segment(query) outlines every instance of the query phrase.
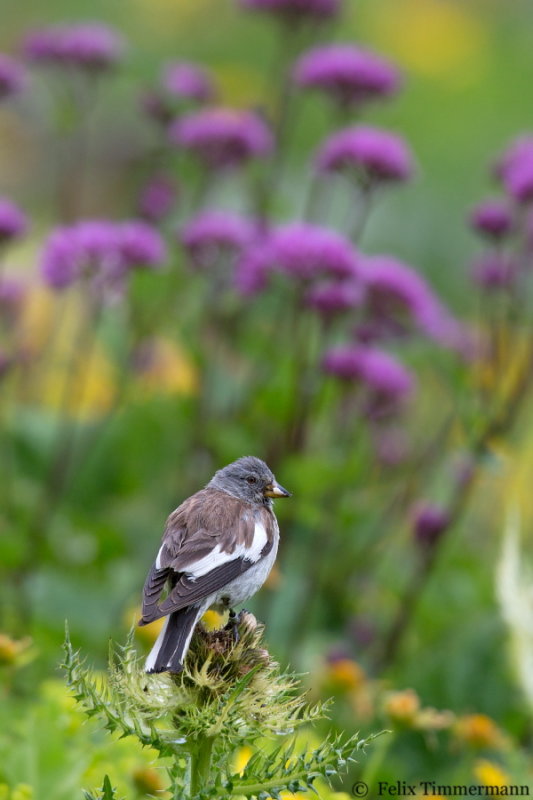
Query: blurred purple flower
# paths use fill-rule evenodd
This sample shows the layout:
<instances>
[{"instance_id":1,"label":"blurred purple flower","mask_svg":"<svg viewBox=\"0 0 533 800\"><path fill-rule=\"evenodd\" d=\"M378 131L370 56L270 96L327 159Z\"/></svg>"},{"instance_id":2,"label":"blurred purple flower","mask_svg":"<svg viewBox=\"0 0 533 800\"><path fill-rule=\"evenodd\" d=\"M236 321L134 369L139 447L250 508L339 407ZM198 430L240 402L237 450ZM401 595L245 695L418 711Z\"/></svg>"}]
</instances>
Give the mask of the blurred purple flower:
<instances>
[{"instance_id":1,"label":"blurred purple flower","mask_svg":"<svg viewBox=\"0 0 533 800\"><path fill-rule=\"evenodd\" d=\"M272 13L290 21L296 21L308 19L327 19L336 16L340 8L340 0L240 0L240 5L245 8Z\"/></svg>"},{"instance_id":2,"label":"blurred purple flower","mask_svg":"<svg viewBox=\"0 0 533 800\"><path fill-rule=\"evenodd\" d=\"M19 238L25 234L28 224L25 214L14 204L6 198L0 197L0 246L5 243L14 239Z\"/></svg>"},{"instance_id":3,"label":"blurred purple flower","mask_svg":"<svg viewBox=\"0 0 533 800\"><path fill-rule=\"evenodd\" d=\"M145 222L136 220L117 223L106 220L83 220L72 225L59 228L52 232L45 243L41 260L41 272L43 279L52 289L64 289L82 277L90 280L99 292L120 288L128 269L143 266L158 266L164 261L166 254L165 244L159 233Z\"/></svg>"},{"instance_id":4,"label":"blurred purple flower","mask_svg":"<svg viewBox=\"0 0 533 800\"><path fill-rule=\"evenodd\" d=\"M501 180L508 170L520 164L521 162L529 160L533 155L533 135L527 134L518 137L512 141L497 161L495 165L495 173Z\"/></svg>"},{"instance_id":5,"label":"blurred purple flower","mask_svg":"<svg viewBox=\"0 0 533 800\"><path fill-rule=\"evenodd\" d=\"M368 415L376 417L392 411L413 392L414 380L410 372L390 354L378 348L358 345L334 347L326 352L322 362L324 371L344 381L361 383L369 393L365 410Z\"/></svg>"},{"instance_id":6,"label":"blurred purple flower","mask_svg":"<svg viewBox=\"0 0 533 800\"><path fill-rule=\"evenodd\" d=\"M464 344L464 333L461 327L442 304L426 282L414 269L389 256L365 257L361 265L361 276L367 292L367 303L372 321L376 323L375 330L385 334L405 332L405 323L412 320L426 335L444 345L460 349Z\"/></svg>"},{"instance_id":7,"label":"blurred purple flower","mask_svg":"<svg viewBox=\"0 0 533 800\"><path fill-rule=\"evenodd\" d=\"M511 197L519 203L526 204L533 202L533 154L529 159L508 169L504 177L504 185L506 190Z\"/></svg>"},{"instance_id":8,"label":"blurred purple flower","mask_svg":"<svg viewBox=\"0 0 533 800\"><path fill-rule=\"evenodd\" d=\"M471 273L472 280L481 287L488 291L509 288L513 283L516 277L518 270L517 264L512 257L498 253L489 253L480 257L473 263Z\"/></svg>"},{"instance_id":9,"label":"blurred purple flower","mask_svg":"<svg viewBox=\"0 0 533 800\"><path fill-rule=\"evenodd\" d=\"M518 138L509 146L500 159L496 166L496 172L503 184L508 194L519 203L528 203L533 201L533 136L527 135Z\"/></svg>"},{"instance_id":10,"label":"blurred purple flower","mask_svg":"<svg viewBox=\"0 0 533 800\"><path fill-rule=\"evenodd\" d=\"M206 102L213 99L215 95L215 90L212 79L206 70L195 64L188 62L172 62L166 66L162 79L162 83L163 87L170 95L200 102Z\"/></svg>"},{"instance_id":11,"label":"blurred purple flower","mask_svg":"<svg viewBox=\"0 0 533 800\"><path fill-rule=\"evenodd\" d=\"M195 266L205 270L213 269L218 265L222 257L235 255L251 242L254 234L254 225L250 220L228 211L211 209L203 211L187 222L181 231L180 238L192 261Z\"/></svg>"},{"instance_id":12,"label":"blurred purple flower","mask_svg":"<svg viewBox=\"0 0 533 800\"><path fill-rule=\"evenodd\" d=\"M244 249L237 261L234 278L234 288L243 296L253 296L266 288L273 261L273 255L271 249L271 244L268 236L258 236L256 240L248 247Z\"/></svg>"},{"instance_id":13,"label":"blurred purple flower","mask_svg":"<svg viewBox=\"0 0 533 800\"><path fill-rule=\"evenodd\" d=\"M414 167L411 153L404 140L390 132L368 126L361 125L344 129L334 134L325 141L318 153L316 159L317 168L324 172L354 172L366 182L405 181L412 175Z\"/></svg>"},{"instance_id":14,"label":"blurred purple flower","mask_svg":"<svg viewBox=\"0 0 533 800\"><path fill-rule=\"evenodd\" d=\"M60 290L66 288L76 281L80 273L79 255L77 245L70 229L66 227L62 227L53 231L47 239L42 253L40 269L43 280L51 288Z\"/></svg>"},{"instance_id":15,"label":"blurred purple flower","mask_svg":"<svg viewBox=\"0 0 533 800\"><path fill-rule=\"evenodd\" d=\"M342 279L347 278L356 278L358 274L358 255L349 240L333 230L304 222L293 222L277 228L272 235L272 252L276 267L281 271L293 277L305 280L326 276Z\"/></svg>"},{"instance_id":16,"label":"blurred purple flower","mask_svg":"<svg viewBox=\"0 0 533 800\"><path fill-rule=\"evenodd\" d=\"M47 65L62 65L84 69L94 72L100 72L110 69L121 60L124 50L124 41L118 32L106 25L96 22L89 22L70 25L56 25L37 30L27 36L24 45L24 52L30 61Z\"/></svg>"},{"instance_id":17,"label":"blurred purple flower","mask_svg":"<svg viewBox=\"0 0 533 800\"><path fill-rule=\"evenodd\" d=\"M128 220L117 225L118 248L122 262L126 268L137 267L158 267L162 265L167 255L165 242L159 232L145 221L139 220Z\"/></svg>"},{"instance_id":18,"label":"blurred purple flower","mask_svg":"<svg viewBox=\"0 0 533 800\"><path fill-rule=\"evenodd\" d=\"M0 101L11 96L15 95L24 89L27 81L27 76L23 66L14 59L0 52Z\"/></svg>"},{"instance_id":19,"label":"blurred purple flower","mask_svg":"<svg viewBox=\"0 0 533 800\"><path fill-rule=\"evenodd\" d=\"M268 127L261 117L253 112L221 108L209 108L192 113L178 119L170 126L169 133L171 142L191 151L208 167L212 169L237 166L251 158L268 155L273 147L273 137Z\"/></svg>"},{"instance_id":20,"label":"blurred purple flower","mask_svg":"<svg viewBox=\"0 0 533 800\"><path fill-rule=\"evenodd\" d=\"M175 184L169 179L163 175L155 175L148 181L142 189L139 199L139 212L141 216L153 222L159 222L167 216L175 205L177 197L177 192Z\"/></svg>"},{"instance_id":21,"label":"blurred purple flower","mask_svg":"<svg viewBox=\"0 0 533 800\"><path fill-rule=\"evenodd\" d=\"M338 280L334 281L321 282L310 288L305 297L305 301L308 306L314 309L325 318L330 318L340 313L354 308L358 306L362 303L364 296L363 288L361 284L353 280Z\"/></svg>"},{"instance_id":22,"label":"blurred purple flower","mask_svg":"<svg viewBox=\"0 0 533 800\"><path fill-rule=\"evenodd\" d=\"M449 526L451 521L449 513L447 510L433 504L426 503L422 503L415 509L413 523L413 530L416 543L426 547L434 545Z\"/></svg>"},{"instance_id":23,"label":"blurred purple flower","mask_svg":"<svg viewBox=\"0 0 533 800\"><path fill-rule=\"evenodd\" d=\"M401 81L399 72L393 65L373 52L362 49L352 45L332 44L325 46L317 47L303 54L297 62L293 74L296 83L303 87L322 90L343 107L358 106L371 100L392 95L400 88Z\"/></svg>"},{"instance_id":24,"label":"blurred purple flower","mask_svg":"<svg viewBox=\"0 0 533 800\"><path fill-rule=\"evenodd\" d=\"M470 223L473 229L492 240L497 240L501 239L511 232L513 228L513 217L511 211L506 203L500 200L488 200L474 207L470 215Z\"/></svg>"}]
</instances>

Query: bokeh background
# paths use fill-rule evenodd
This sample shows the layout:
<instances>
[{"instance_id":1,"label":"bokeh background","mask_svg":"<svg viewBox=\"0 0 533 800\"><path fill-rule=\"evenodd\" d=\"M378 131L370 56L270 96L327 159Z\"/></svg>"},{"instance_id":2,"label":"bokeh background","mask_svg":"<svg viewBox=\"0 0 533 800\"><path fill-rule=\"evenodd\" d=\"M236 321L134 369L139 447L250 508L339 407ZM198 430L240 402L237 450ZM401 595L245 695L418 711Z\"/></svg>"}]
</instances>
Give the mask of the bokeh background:
<instances>
[{"instance_id":1,"label":"bokeh background","mask_svg":"<svg viewBox=\"0 0 533 800\"><path fill-rule=\"evenodd\" d=\"M266 623L268 644L278 660L304 672L312 695L335 696L330 726L352 732L391 729L352 770L350 778L532 786L531 725L533 642L528 554L531 519L531 288L525 280L512 300L488 294L471 280L471 261L485 249L467 223L470 208L489 194L501 194L491 167L510 141L532 129L532 6L525 0L346 0L338 27L316 32L314 39L352 41L379 52L401 68L406 83L397 98L364 108L364 121L395 131L411 145L416 165L412 180L381 195L356 246L366 253L389 253L416 268L475 340L466 355L418 333L392 346L416 377L416 394L396 418L368 422L345 388L319 369L326 343L291 288L280 284L251 297L218 296L214 278L190 268L175 233L202 203L196 168L165 152L166 141L140 101L158 82L163 64L173 59L200 62L215 74L221 105L252 108L274 121L283 78L280 28L267 15L243 11L234 0L10 3L4 0L0 49L18 58L26 31L66 22L98 20L119 30L128 44L120 66L102 78L79 127L62 106L61 76L33 65L29 88L0 107L0 194L20 205L31 221L27 235L2 250L2 274L25 284L15 316L2 323L2 349L18 355L1 380L2 452L0 676L2 680L0 798L73 798L107 771L129 797L164 796L164 780L149 758L124 741L108 747L98 731L80 725L57 672L65 621L93 664L105 665L108 638L123 639L135 616L143 581L169 511L227 462L249 452L266 458L295 497L278 509L284 540L275 573L250 608ZM159 226L170 248L164 271L138 271L123 298L96 312L83 287L53 292L40 275L43 249L52 228L81 219L127 219L138 215L140 191L151 174L162 171L180 186L175 209ZM316 146L339 125L324 99L304 92L296 101L281 179L265 202L272 222L288 222L300 213ZM242 210L246 181L217 177L207 204ZM342 229L345 210L337 200L324 223ZM376 442L380 429L396 454L386 459ZM154 635L149 628L137 644L147 650ZM436 512L424 529L420 509ZM306 402L305 437L298 419ZM516 216L527 227L528 208ZM252 170L252 184L265 176ZM485 337L495 346L487 355Z\"/></svg>"}]
</instances>

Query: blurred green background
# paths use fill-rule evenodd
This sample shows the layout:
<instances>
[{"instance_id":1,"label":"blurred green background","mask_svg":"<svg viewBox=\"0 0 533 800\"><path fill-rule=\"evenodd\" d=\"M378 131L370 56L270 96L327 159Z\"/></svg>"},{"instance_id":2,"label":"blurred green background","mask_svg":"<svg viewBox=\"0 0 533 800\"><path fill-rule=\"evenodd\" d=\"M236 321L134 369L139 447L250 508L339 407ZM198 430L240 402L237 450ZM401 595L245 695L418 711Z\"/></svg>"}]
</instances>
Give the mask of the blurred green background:
<instances>
[{"instance_id":1,"label":"blurred green background","mask_svg":"<svg viewBox=\"0 0 533 800\"><path fill-rule=\"evenodd\" d=\"M421 384L416 409L404 427L419 445L432 436L451 410L452 419L442 444L442 470L382 472L369 461L364 442L347 455L341 442L322 437L323 449L285 454L275 466L280 482L295 491L293 507L279 507L280 524L289 532L274 580L250 605L267 623L267 636L278 659L308 672L312 692L337 695L332 725L353 730L399 725L377 777L449 778L455 768L461 780L475 780L483 760L520 782L531 781L531 714L516 658L525 658L503 623L494 586L506 510L511 502L523 506L524 531L530 523L531 403L526 402L517 426L484 452L471 501L446 543L398 652L383 672L375 672L363 633L380 640L416 565L406 510L381 518L386 503L407 485L410 496L445 497L452 466L464 453L476 417L468 403L472 374L430 345L420 343L409 352ZM16 640L31 637L28 663L5 665L5 724L20 716L16 736L3 736L5 765L0 770L10 800L17 785L35 782L34 798L77 797L78 780L91 781L105 745L91 732L95 756L88 769L84 744L69 744L75 716L55 682L64 618L68 618L76 643L85 646L95 664L104 664L108 638L125 636L168 512L209 478L213 469L248 451L260 452L276 429L272 422L283 401L265 376L256 395L247 388L235 399L218 374L210 377L214 390L202 437L211 440L208 454L196 445L194 423L204 344L190 320L201 305L202 288L195 283L173 311L184 318L162 320L164 336L179 334L168 370L177 384L165 396L139 384L132 386L87 461L83 460L49 532L46 553L16 599L9 596L1 629ZM492 190L490 166L509 140L533 126L532 4L527 0L348 0L335 39L366 44L399 64L406 76L405 90L390 104L372 107L364 118L402 134L414 149L418 168L413 182L386 195L371 218L361 245L366 252L390 252L421 270L457 315L483 326L478 297L468 279L468 261L480 248L466 225L467 209ZM25 30L59 22L97 19L117 27L129 42L126 63L108 83L90 120L93 131L82 215L123 217L134 213L133 193L139 182L139 156L153 142L153 131L139 113L139 92L153 84L168 59L198 60L215 71L223 104L270 110L277 95L273 75L279 48L276 29L262 16L243 13L231 0L140 0L104 2L3 2L0 50L16 54ZM55 219L51 183L56 154L51 130L36 132L36 119L49 101L37 75L34 101L0 109L0 193L15 199L32 217L31 236L9 254L6 271L33 277L39 247ZM43 396L18 407L13 432L20 471L17 499L29 509L35 504L54 433L53 403ZM310 154L329 129L328 109L320 100L302 98L285 182L274 207L282 220L298 202ZM407 712L383 714L383 694L413 688L424 706L449 711L473 725L439 725L434 720L425 731L405 697ZM249 324L241 349L255 369L279 313L275 298L259 314L259 333ZM307 572L324 541L330 570L318 583L332 602L313 599ZM31 337L47 337L55 310L40 299L28 314ZM22 548L15 525L2 521L5 567L15 569ZM134 780L138 753L124 755L120 771L130 791L146 797L148 789ZM95 403L106 406L107 367L91 363ZM157 304L166 289L141 279L133 290ZM103 341L120 344L117 320L105 324ZM52 729L58 719L49 756L36 728ZM510 347L531 333L523 327L510 333ZM291 364L280 358L278 381L282 385ZM90 420L80 434L88 440L99 427ZM31 751L36 762L31 779L23 753ZM349 552L360 566L340 568Z\"/></svg>"}]
</instances>

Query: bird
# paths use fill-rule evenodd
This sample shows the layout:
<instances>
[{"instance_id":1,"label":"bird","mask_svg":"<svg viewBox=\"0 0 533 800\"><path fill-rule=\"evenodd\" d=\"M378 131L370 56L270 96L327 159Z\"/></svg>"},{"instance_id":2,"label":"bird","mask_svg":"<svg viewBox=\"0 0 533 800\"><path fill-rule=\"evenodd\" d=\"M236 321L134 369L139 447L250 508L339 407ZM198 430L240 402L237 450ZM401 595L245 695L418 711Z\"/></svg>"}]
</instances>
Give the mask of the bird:
<instances>
[{"instance_id":1,"label":"bird","mask_svg":"<svg viewBox=\"0 0 533 800\"><path fill-rule=\"evenodd\" d=\"M210 607L220 611L230 610L230 619L235 619L234 607L243 603L259 590L267 578L276 559L279 539L279 526L273 510L273 499L290 497L291 493L281 486L265 462L254 456L244 456L217 471L205 487L188 498L171 513L167 520L160 548L144 584L141 619L138 623L141 627L165 616L165 623L145 663L146 673L181 673L194 629L202 616Z\"/></svg>"}]
</instances>

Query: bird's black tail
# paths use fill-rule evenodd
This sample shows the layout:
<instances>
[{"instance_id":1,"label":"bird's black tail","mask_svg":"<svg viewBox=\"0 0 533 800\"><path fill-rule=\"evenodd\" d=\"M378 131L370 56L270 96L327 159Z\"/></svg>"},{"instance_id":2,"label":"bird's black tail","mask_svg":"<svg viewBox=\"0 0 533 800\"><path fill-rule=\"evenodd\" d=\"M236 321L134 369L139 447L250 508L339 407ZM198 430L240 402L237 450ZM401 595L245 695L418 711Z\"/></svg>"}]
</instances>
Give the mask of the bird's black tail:
<instances>
[{"instance_id":1,"label":"bird's black tail","mask_svg":"<svg viewBox=\"0 0 533 800\"><path fill-rule=\"evenodd\" d=\"M197 606L190 606L171 613L165 620L165 625L146 660L145 669L147 673L158 673L167 671L177 673L183 669L183 661L188 649L191 637L195 626L202 613L202 609Z\"/></svg>"}]
</instances>

